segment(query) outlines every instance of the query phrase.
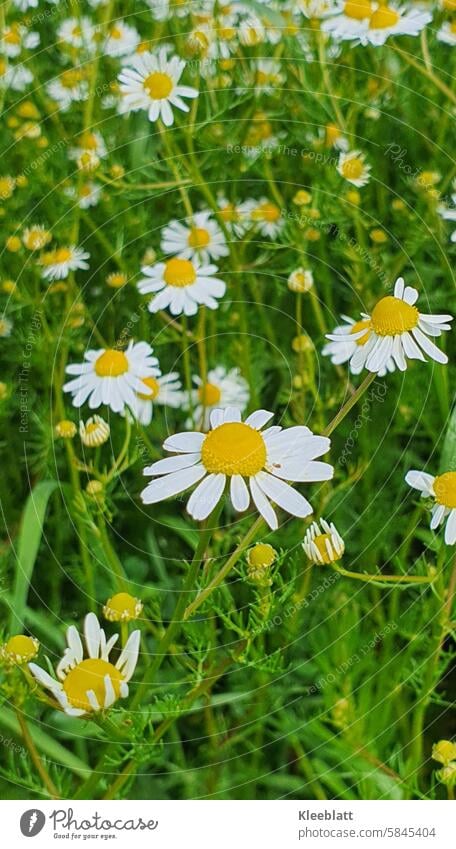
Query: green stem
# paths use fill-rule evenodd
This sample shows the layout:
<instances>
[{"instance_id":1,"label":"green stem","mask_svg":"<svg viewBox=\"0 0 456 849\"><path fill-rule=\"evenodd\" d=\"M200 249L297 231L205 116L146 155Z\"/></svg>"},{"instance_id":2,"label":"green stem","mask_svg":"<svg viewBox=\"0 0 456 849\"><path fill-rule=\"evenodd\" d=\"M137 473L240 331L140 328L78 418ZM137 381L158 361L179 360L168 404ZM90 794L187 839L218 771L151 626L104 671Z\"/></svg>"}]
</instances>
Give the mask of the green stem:
<instances>
[{"instance_id":1,"label":"green stem","mask_svg":"<svg viewBox=\"0 0 456 849\"><path fill-rule=\"evenodd\" d=\"M330 436L346 416L375 379L377 375L374 373L369 373L350 398L346 402L339 411L330 423L324 430L322 435L326 436Z\"/></svg>"},{"instance_id":2,"label":"green stem","mask_svg":"<svg viewBox=\"0 0 456 849\"><path fill-rule=\"evenodd\" d=\"M61 797L56 787L43 764L43 763L34 743L24 716L20 709L16 708L16 714L24 742L33 763L46 789L51 797L59 800Z\"/></svg>"}]
</instances>

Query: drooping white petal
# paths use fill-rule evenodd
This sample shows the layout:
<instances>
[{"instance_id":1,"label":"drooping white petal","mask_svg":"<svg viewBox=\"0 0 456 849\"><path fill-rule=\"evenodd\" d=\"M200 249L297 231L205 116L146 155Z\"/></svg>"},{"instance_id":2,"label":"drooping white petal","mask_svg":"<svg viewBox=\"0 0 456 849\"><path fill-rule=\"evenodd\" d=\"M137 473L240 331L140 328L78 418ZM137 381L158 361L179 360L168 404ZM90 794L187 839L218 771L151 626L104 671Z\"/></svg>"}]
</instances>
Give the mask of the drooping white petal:
<instances>
[{"instance_id":1,"label":"drooping white petal","mask_svg":"<svg viewBox=\"0 0 456 849\"><path fill-rule=\"evenodd\" d=\"M272 530L276 530L278 527L278 520L276 514L262 490L261 490L254 477L249 478L249 484L252 497L256 507L267 523Z\"/></svg>"},{"instance_id":2,"label":"drooping white petal","mask_svg":"<svg viewBox=\"0 0 456 849\"><path fill-rule=\"evenodd\" d=\"M430 526L431 530L435 530L439 526L443 520L445 516L445 509L444 505L436 504L432 510L432 516Z\"/></svg>"},{"instance_id":3,"label":"drooping white petal","mask_svg":"<svg viewBox=\"0 0 456 849\"><path fill-rule=\"evenodd\" d=\"M456 542L456 509L452 509L447 520L445 530L445 534L444 538L447 545L454 545Z\"/></svg>"},{"instance_id":4,"label":"drooping white petal","mask_svg":"<svg viewBox=\"0 0 456 849\"><path fill-rule=\"evenodd\" d=\"M190 497L186 507L188 513L196 520L201 521L208 517L215 508L222 496L226 480L226 475L221 474L209 474L199 485L194 491Z\"/></svg>"},{"instance_id":5,"label":"drooping white petal","mask_svg":"<svg viewBox=\"0 0 456 849\"><path fill-rule=\"evenodd\" d=\"M427 495L432 494L435 477L422 471L416 470L411 470L405 475L405 480L408 485L418 490Z\"/></svg>"},{"instance_id":6,"label":"drooping white petal","mask_svg":"<svg viewBox=\"0 0 456 849\"><path fill-rule=\"evenodd\" d=\"M207 473L205 467L201 464L168 474L162 477L154 479L141 493L141 499L144 504L152 504L156 503L183 492L203 478Z\"/></svg>"},{"instance_id":7,"label":"drooping white petal","mask_svg":"<svg viewBox=\"0 0 456 849\"><path fill-rule=\"evenodd\" d=\"M233 507L237 512L243 512L248 508L250 501L250 496L249 491L245 482L241 475L232 475L230 483L230 496Z\"/></svg>"},{"instance_id":8,"label":"drooping white petal","mask_svg":"<svg viewBox=\"0 0 456 849\"><path fill-rule=\"evenodd\" d=\"M104 678L105 691L104 708L109 708L116 700L116 695L112 681L109 675L105 675Z\"/></svg>"},{"instance_id":9,"label":"drooping white petal","mask_svg":"<svg viewBox=\"0 0 456 849\"><path fill-rule=\"evenodd\" d=\"M256 475L255 479L262 491L278 505L287 512L301 518L305 518L313 512L313 508L307 499L286 483L272 476L265 472L261 472Z\"/></svg>"},{"instance_id":10,"label":"drooping white petal","mask_svg":"<svg viewBox=\"0 0 456 849\"><path fill-rule=\"evenodd\" d=\"M89 703L94 711L98 711L100 710L100 706L97 699L95 692L91 689L90 689L86 691L86 695L89 702Z\"/></svg>"},{"instance_id":11,"label":"drooping white petal","mask_svg":"<svg viewBox=\"0 0 456 849\"><path fill-rule=\"evenodd\" d=\"M449 363L447 355L443 352L421 331L419 327L415 327L412 331L414 338L426 354L438 363L443 364Z\"/></svg>"}]
</instances>

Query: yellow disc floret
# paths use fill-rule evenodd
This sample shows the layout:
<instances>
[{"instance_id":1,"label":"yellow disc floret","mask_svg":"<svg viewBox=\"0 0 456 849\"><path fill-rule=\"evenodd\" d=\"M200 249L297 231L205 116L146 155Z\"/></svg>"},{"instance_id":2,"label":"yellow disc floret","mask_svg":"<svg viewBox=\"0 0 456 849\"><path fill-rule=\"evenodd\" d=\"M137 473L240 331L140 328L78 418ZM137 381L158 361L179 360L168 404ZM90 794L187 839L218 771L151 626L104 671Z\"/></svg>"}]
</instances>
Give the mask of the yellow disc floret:
<instances>
[{"instance_id":1,"label":"yellow disc floret","mask_svg":"<svg viewBox=\"0 0 456 849\"><path fill-rule=\"evenodd\" d=\"M248 562L250 567L257 568L263 568L270 567L275 561L277 554L276 550L270 544L264 543L258 543L249 550L248 555Z\"/></svg>"},{"instance_id":2,"label":"yellow disc floret","mask_svg":"<svg viewBox=\"0 0 456 849\"><path fill-rule=\"evenodd\" d=\"M119 670L112 664L104 660L91 658L82 661L68 672L63 683L63 688L71 705L76 708L88 711L94 710L86 692L92 690L100 708L104 707L106 690L105 681L105 675L110 678L116 697L120 697L120 686L123 679Z\"/></svg>"},{"instance_id":3,"label":"yellow disc floret","mask_svg":"<svg viewBox=\"0 0 456 849\"><path fill-rule=\"evenodd\" d=\"M224 423L207 434L202 445L202 462L209 473L222 473L228 475L235 475L254 476L264 467L266 460L266 447L262 435L245 423L235 422L233 423Z\"/></svg>"},{"instance_id":4,"label":"yellow disc floret","mask_svg":"<svg viewBox=\"0 0 456 849\"><path fill-rule=\"evenodd\" d=\"M340 559L341 555L338 555L332 543L332 539L330 533L324 533L317 536L313 539L313 543L316 547L321 557L321 562L327 565Z\"/></svg>"},{"instance_id":5,"label":"yellow disc floret","mask_svg":"<svg viewBox=\"0 0 456 849\"><path fill-rule=\"evenodd\" d=\"M197 249L205 248L210 242L210 234L206 229L197 227L192 227L189 234L188 239L188 246Z\"/></svg>"},{"instance_id":6,"label":"yellow disc floret","mask_svg":"<svg viewBox=\"0 0 456 849\"><path fill-rule=\"evenodd\" d=\"M196 281L196 272L192 262L186 259L172 258L165 263L164 280L168 285L176 287L183 287L191 285Z\"/></svg>"},{"instance_id":7,"label":"yellow disc floret","mask_svg":"<svg viewBox=\"0 0 456 849\"><path fill-rule=\"evenodd\" d=\"M170 94L173 88L173 82L171 78L168 74L156 71L149 74L144 80L143 85L145 90L152 100L159 100L167 98Z\"/></svg>"},{"instance_id":8,"label":"yellow disc floret","mask_svg":"<svg viewBox=\"0 0 456 849\"><path fill-rule=\"evenodd\" d=\"M103 609L104 617L109 621L130 621L136 619L141 614L143 607L142 601L125 592L120 592L111 597L106 603Z\"/></svg>"},{"instance_id":9,"label":"yellow disc floret","mask_svg":"<svg viewBox=\"0 0 456 849\"><path fill-rule=\"evenodd\" d=\"M95 372L100 377L117 377L125 373L129 370L129 364L126 355L121 351L113 349L108 349L95 361Z\"/></svg>"},{"instance_id":10,"label":"yellow disc floret","mask_svg":"<svg viewBox=\"0 0 456 849\"><path fill-rule=\"evenodd\" d=\"M214 384L210 383L206 383L198 389L198 396L200 403L204 406L213 406L219 403L221 396L221 391L219 387Z\"/></svg>"},{"instance_id":11,"label":"yellow disc floret","mask_svg":"<svg viewBox=\"0 0 456 849\"><path fill-rule=\"evenodd\" d=\"M1 650L1 658L8 663L22 664L28 662L34 658L38 652L39 644L37 640L31 637L22 634L10 637Z\"/></svg>"},{"instance_id":12,"label":"yellow disc floret","mask_svg":"<svg viewBox=\"0 0 456 849\"><path fill-rule=\"evenodd\" d=\"M153 401L157 396L160 390L160 385L157 379L153 377L142 378L142 383L151 390L149 393L138 392L137 395L140 399L144 400Z\"/></svg>"},{"instance_id":13,"label":"yellow disc floret","mask_svg":"<svg viewBox=\"0 0 456 849\"><path fill-rule=\"evenodd\" d=\"M372 312L371 319L371 324L374 331L380 336L391 336L404 333L411 330L418 325L419 315L417 308L393 296L386 296L377 303Z\"/></svg>"},{"instance_id":14,"label":"yellow disc floret","mask_svg":"<svg viewBox=\"0 0 456 849\"><path fill-rule=\"evenodd\" d=\"M399 13L395 10L386 5L382 5L374 12L370 18L369 25L369 29L384 29L390 27L394 27L397 22L399 21L400 17Z\"/></svg>"},{"instance_id":15,"label":"yellow disc floret","mask_svg":"<svg viewBox=\"0 0 456 849\"><path fill-rule=\"evenodd\" d=\"M447 472L435 478L433 485L434 494L438 503L450 509L456 509L456 472Z\"/></svg>"},{"instance_id":16,"label":"yellow disc floret","mask_svg":"<svg viewBox=\"0 0 456 849\"><path fill-rule=\"evenodd\" d=\"M373 10L372 3L368 0L346 0L344 8L344 14L348 17L358 20L362 20L371 16Z\"/></svg>"}]
</instances>

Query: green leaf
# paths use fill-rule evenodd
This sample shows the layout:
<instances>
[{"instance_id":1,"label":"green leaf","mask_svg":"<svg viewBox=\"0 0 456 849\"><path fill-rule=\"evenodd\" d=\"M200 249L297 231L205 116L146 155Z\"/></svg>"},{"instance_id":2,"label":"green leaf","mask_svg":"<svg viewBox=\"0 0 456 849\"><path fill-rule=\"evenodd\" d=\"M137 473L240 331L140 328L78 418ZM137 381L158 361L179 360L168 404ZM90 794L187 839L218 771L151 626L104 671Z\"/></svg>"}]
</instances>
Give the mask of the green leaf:
<instances>
[{"instance_id":1,"label":"green leaf","mask_svg":"<svg viewBox=\"0 0 456 849\"><path fill-rule=\"evenodd\" d=\"M448 471L456 471L456 406L451 415L444 441L441 455L440 468L441 473Z\"/></svg>"},{"instance_id":2,"label":"green leaf","mask_svg":"<svg viewBox=\"0 0 456 849\"><path fill-rule=\"evenodd\" d=\"M22 628L30 583L42 535L44 519L49 498L57 486L57 480L40 481L31 492L27 499L22 518L17 545L17 556L15 582L12 603L10 625L11 631Z\"/></svg>"},{"instance_id":3,"label":"green leaf","mask_svg":"<svg viewBox=\"0 0 456 849\"><path fill-rule=\"evenodd\" d=\"M65 767L80 776L87 777L91 770L88 764L73 754L64 746L40 729L29 723L29 728L31 736L38 750L56 765ZM0 727L7 730L19 739L22 739L19 723L13 711L3 705L0 714Z\"/></svg>"}]
</instances>

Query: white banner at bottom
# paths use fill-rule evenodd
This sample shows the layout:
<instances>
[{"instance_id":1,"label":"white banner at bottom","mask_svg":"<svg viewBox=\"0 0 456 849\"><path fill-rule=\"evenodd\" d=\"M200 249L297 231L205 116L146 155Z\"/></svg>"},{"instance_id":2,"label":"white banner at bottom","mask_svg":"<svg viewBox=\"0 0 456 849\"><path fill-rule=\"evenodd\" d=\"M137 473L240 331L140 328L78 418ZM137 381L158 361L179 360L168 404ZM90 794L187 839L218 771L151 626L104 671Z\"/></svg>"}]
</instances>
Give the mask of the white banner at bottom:
<instances>
[{"instance_id":1,"label":"white banner at bottom","mask_svg":"<svg viewBox=\"0 0 456 849\"><path fill-rule=\"evenodd\" d=\"M30 845L35 849L42 847L94 844L100 846L109 842L115 849L145 847L152 849L248 849L253 846L262 849L285 849L303 847L351 847L401 847L451 849L455 846L455 806L451 802L439 801L367 801L363 802L265 801L109 801L40 802L0 801L3 844L8 849Z\"/></svg>"}]
</instances>

